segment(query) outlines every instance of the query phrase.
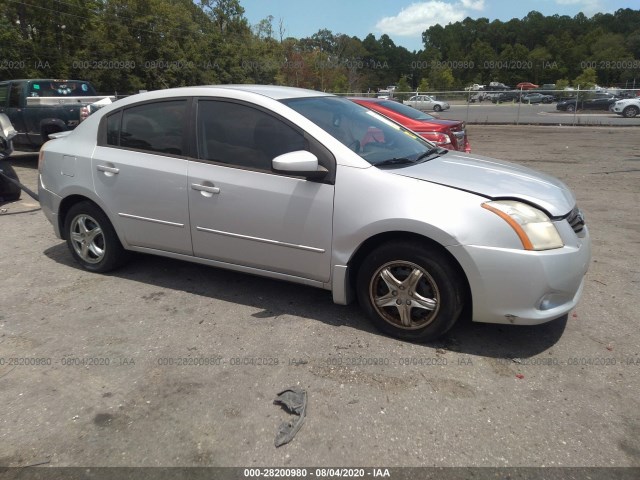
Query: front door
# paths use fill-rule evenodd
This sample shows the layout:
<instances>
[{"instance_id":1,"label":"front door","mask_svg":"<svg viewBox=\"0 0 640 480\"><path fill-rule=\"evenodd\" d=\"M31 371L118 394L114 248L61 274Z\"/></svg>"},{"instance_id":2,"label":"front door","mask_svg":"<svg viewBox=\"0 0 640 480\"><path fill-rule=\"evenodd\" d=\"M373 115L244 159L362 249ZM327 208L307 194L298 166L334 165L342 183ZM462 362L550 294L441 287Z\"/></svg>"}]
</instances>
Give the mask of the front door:
<instances>
[{"instance_id":1,"label":"front door","mask_svg":"<svg viewBox=\"0 0 640 480\"><path fill-rule=\"evenodd\" d=\"M195 256L321 281L328 281L330 276L333 204L334 189L333 185L275 173L271 169L271 160L280 154L310 148L302 132L271 114L250 106L234 102L214 100L199 100L197 117L198 159L190 162L188 176L190 217L193 247Z\"/></svg>"}]
</instances>

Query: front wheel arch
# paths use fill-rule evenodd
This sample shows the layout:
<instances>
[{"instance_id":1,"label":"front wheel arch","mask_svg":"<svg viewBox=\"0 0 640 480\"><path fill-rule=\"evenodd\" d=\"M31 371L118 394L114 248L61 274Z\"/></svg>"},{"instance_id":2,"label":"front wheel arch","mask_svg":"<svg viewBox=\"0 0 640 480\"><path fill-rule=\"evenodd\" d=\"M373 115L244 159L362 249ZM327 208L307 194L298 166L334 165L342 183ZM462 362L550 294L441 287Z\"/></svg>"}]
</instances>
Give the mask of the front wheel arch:
<instances>
[{"instance_id":1,"label":"front wheel arch","mask_svg":"<svg viewBox=\"0 0 640 480\"><path fill-rule=\"evenodd\" d=\"M348 263L348 285L345 285L350 292L357 292L357 280L358 272L362 264L369 254L382 245L386 243L397 242L413 242L421 244L428 248L437 250L440 255L447 257L457 270L459 276L463 283L465 309L461 317L467 319L472 317L472 296L469 282L466 273L456 258L442 245L436 241L428 237L408 231L391 231L377 234L369 238L361 244L351 257Z\"/></svg>"},{"instance_id":2,"label":"front wheel arch","mask_svg":"<svg viewBox=\"0 0 640 480\"><path fill-rule=\"evenodd\" d=\"M443 254L442 248L423 242L402 240L383 243L376 248L366 257L358 270L357 276L356 289L360 306L375 326L384 333L405 340L422 342L435 340L447 332L461 318L466 302L466 278L460 274L459 266L450 255Z\"/></svg>"}]
</instances>

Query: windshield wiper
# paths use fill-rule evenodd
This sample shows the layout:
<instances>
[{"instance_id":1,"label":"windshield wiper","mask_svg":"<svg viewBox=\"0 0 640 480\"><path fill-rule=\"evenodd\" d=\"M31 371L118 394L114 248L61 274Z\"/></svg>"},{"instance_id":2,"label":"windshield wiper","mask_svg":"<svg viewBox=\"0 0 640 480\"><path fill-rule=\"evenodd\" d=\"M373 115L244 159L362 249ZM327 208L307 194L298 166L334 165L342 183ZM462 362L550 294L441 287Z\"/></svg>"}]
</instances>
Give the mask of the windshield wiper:
<instances>
[{"instance_id":1,"label":"windshield wiper","mask_svg":"<svg viewBox=\"0 0 640 480\"><path fill-rule=\"evenodd\" d=\"M382 161L374 164L376 167L383 166L396 165L407 164L411 164L415 163L415 160L413 160L406 158L402 157L400 158L393 158Z\"/></svg>"},{"instance_id":2,"label":"windshield wiper","mask_svg":"<svg viewBox=\"0 0 640 480\"><path fill-rule=\"evenodd\" d=\"M416 163L433 155L437 154L437 156L439 156L448 153L449 150L439 147L433 147L428 150L420 155L416 160Z\"/></svg>"},{"instance_id":3,"label":"windshield wiper","mask_svg":"<svg viewBox=\"0 0 640 480\"><path fill-rule=\"evenodd\" d=\"M415 160L403 157L397 158L391 158L375 164L376 167L385 166L398 165L420 163L426 160L433 155L439 156L448 153L448 150L440 147L433 147L419 155Z\"/></svg>"}]
</instances>

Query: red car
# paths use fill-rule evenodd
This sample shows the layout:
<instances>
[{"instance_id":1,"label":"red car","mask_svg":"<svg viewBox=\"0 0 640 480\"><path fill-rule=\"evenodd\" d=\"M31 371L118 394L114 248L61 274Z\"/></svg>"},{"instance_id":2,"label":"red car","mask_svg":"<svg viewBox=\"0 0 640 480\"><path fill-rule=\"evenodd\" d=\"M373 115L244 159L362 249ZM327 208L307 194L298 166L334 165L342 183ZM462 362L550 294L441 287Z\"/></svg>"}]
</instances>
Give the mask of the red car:
<instances>
[{"instance_id":1,"label":"red car","mask_svg":"<svg viewBox=\"0 0 640 480\"><path fill-rule=\"evenodd\" d=\"M539 85L534 84L530 82L521 82L516 85L516 89L521 90L529 90L537 88L539 88Z\"/></svg>"},{"instance_id":2,"label":"red car","mask_svg":"<svg viewBox=\"0 0 640 480\"><path fill-rule=\"evenodd\" d=\"M455 120L441 120L414 108L391 100L376 98L348 98L354 102L381 114L413 131L436 145L447 149L463 151L469 153L471 149L467 136L464 122Z\"/></svg>"}]
</instances>

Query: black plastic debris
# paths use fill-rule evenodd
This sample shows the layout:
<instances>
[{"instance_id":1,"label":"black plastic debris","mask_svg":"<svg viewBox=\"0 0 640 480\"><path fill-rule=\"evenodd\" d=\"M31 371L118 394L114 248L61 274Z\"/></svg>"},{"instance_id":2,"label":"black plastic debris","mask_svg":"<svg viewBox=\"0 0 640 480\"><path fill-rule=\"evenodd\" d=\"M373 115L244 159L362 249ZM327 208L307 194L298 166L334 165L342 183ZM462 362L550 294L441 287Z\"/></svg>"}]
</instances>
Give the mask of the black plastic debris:
<instances>
[{"instance_id":1,"label":"black plastic debris","mask_svg":"<svg viewBox=\"0 0 640 480\"><path fill-rule=\"evenodd\" d=\"M276 434L275 443L276 447L289 443L294 437L303 425L306 416L307 396L307 392L297 387L292 387L279 393L273 403L280 405L289 412L298 416L297 420L288 422L281 423Z\"/></svg>"}]
</instances>

